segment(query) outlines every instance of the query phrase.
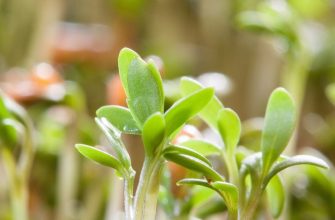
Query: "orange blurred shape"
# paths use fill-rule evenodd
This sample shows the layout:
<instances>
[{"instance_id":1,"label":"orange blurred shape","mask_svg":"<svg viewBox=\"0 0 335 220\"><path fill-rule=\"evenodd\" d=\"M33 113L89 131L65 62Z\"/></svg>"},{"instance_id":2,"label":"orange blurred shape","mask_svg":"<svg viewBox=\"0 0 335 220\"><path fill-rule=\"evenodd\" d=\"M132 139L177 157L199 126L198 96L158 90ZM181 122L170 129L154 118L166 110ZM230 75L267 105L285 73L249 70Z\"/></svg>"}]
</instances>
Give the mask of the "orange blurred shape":
<instances>
[{"instance_id":1,"label":"orange blurred shape","mask_svg":"<svg viewBox=\"0 0 335 220\"><path fill-rule=\"evenodd\" d=\"M121 80L118 74L114 75L113 75L109 81L107 83L107 103L113 105L127 106L126 101L126 95L124 89L122 85Z\"/></svg>"},{"instance_id":2,"label":"orange blurred shape","mask_svg":"<svg viewBox=\"0 0 335 220\"><path fill-rule=\"evenodd\" d=\"M44 89L50 85L52 84L61 83L63 82L63 80L59 73L54 67L47 63L39 63L41 64L37 64L32 70L30 76L31 81L39 88L43 90Z\"/></svg>"},{"instance_id":3,"label":"orange blurred shape","mask_svg":"<svg viewBox=\"0 0 335 220\"><path fill-rule=\"evenodd\" d=\"M43 98L47 98L54 99L59 97L63 94L63 90L59 88L63 80L59 73L50 65L46 63L40 63L35 66L30 72L26 70L18 68L14 68L3 74L0 86L4 91L7 94L12 98L18 102L22 103L26 103L36 101ZM61 94L58 93L61 92Z\"/></svg>"},{"instance_id":4,"label":"orange blurred shape","mask_svg":"<svg viewBox=\"0 0 335 220\"><path fill-rule=\"evenodd\" d=\"M75 23L69 23L65 22L60 24L57 30L56 35L52 43L51 47L51 51L52 61L55 63L71 63L80 61L81 62L90 62L102 64L103 63L110 62L115 56L113 48L113 38L111 33L110 28L104 25L95 24L91 25L87 25Z\"/></svg>"}]
</instances>

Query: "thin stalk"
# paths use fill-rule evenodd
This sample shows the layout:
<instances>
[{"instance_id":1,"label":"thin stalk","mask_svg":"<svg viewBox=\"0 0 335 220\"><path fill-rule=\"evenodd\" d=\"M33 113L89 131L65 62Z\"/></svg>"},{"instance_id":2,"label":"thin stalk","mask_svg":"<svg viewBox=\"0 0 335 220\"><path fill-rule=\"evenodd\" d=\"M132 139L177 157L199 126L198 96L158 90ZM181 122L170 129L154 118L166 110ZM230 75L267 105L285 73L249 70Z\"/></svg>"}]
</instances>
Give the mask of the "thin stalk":
<instances>
[{"instance_id":1,"label":"thin stalk","mask_svg":"<svg viewBox=\"0 0 335 220\"><path fill-rule=\"evenodd\" d=\"M241 215L241 220L249 220L253 219L255 212L262 194L262 192L261 188L258 183L257 185L254 186L251 191L250 196L246 204L243 208Z\"/></svg>"},{"instance_id":2,"label":"thin stalk","mask_svg":"<svg viewBox=\"0 0 335 220\"><path fill-rule=\"evenodd\" d=\"M143 168L142 169L140 178L136 193L135 200L135 220L151 220L155 219L158 193L159 188L160 172L163 163L159 160L160 156L156 156L155 158L146 158L143 164Z\"/></svg>"},{"instance_id":3,"label":"thin stalk","mask_svg":"<svg viewBox=\"0 0 335 220\"><path fill-rule=\"evenodd\" d=\"M225 157L224 155L224 160L226 161L226 165L228 170L229 176L229 182L233 184L238 187L239 187L239 173L237 164L235 156L235 152L227 152Z\"/></svg>"},{"instance_id":4,"label":"thin stalk","mask_svg":"<svg viewBox=\"0 0 335 220\"><path fill-rule=\"evenodd\" d=\"M127 220L131 220L134 218L133 203L133 195L134 179L134 175L133 175L127 179L125 179L124 184L124 197L125 203L124 201L125 207L125 215Z\"/></svg>"},{"instance_id":5,"label":"thin stalk","mask_svg":"<svg viewBox=\"0 0 335 220\"><path fill-rule=\"evenodd\" d=\"M28 206L27 208L28 199L27 184L25 180L22 176L17 173L17 170L14 157L13 156L10 151L6 148L4 148L2 152L3 160L4 161L4 165L8 178L10 190L10 198L11 202L12 214L14 220L28 220Z\"/></svg>"}]
</instances>

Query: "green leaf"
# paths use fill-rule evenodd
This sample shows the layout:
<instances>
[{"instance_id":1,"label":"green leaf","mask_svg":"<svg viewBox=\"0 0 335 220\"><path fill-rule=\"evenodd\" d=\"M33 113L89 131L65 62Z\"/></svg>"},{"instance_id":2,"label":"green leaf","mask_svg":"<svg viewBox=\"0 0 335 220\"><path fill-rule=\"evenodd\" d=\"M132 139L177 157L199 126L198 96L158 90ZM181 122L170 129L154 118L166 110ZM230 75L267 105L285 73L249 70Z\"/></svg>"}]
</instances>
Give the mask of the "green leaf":
<instances>
[{"instance_id":1,"label":"green leaf","mask_svg":"<svg viewBox=\"0 0 335 220\"><path fill-rule=\"evenodd\" d=\"M136 123L131 114L129 110L129 109L119 106L115 106L111 105L109 106L104 106L98 109L96 113L96 115L100 118L105 118L113 125L119 130L124 133L131 134L140 134L141 132L139 128L137 127Z\"/></svg>"},{"instance_id":2,"label":"green leaf","mask_svg":"<svg viewBox=\"0 0 335 220\"><path fill-rule=\"evenodd\" d=\"M218 129L222 139L223 139L225 146L226 151L230 154L233 154L238 143L240 137L241 131L241 123L239 118L237 114L232 110L228 108L225 108L219 112L218 119Z\"/></svg>"},{"instance_id":3,"label":"green leaf","mask_svg":"<svg viewBox=\"0 0 335 220\"><path fill-rule=\"evenodd\" d=\"M274 218L278 218L282 212L284 206L285 200L285 193L281 179L277 175L273 177L266 187L267 198L272 216Z\"/></svg>"},{"instance_id":4,"label":"green leaf","mask_svg":"<svg viewBox=\"0 0 335 220\"><path fill-rule=\"evenodd\" d=\"M118 59L118 65L120 78L124 89L127 96L129 95L128 88L128 75L129 67L131 63L134 59L140 58L140 57L137 53L132 50L128 48L124 48L120 51Z\"/></svg>"},{"instance_id":5,"label":"green leaf","mask_svg":"<svg viewBox=\"0 0 335 220\"><path fill-rule=\"evenodd\" d=\"M143 136L142 136L146 154L150 156L154 155L157 148L162 142L164 140L165 134L165 122L164 115L161 113L157 112L148 118L148 120L144 123L143 130Z\"/></svg>"},{"instance_id":6,"label":"green leaf","mask_svg":"<svg viewBox=\"0 0 335 220\"><path fill-rule=\"evenodd\" d=\"M220 110L224 108L222 104L217 97L214 96L208 104L199 112L199 116L209 125L216 130L217 128L217 116ZM188 77L182 77L181 80L180 84L182 95L185 96L189 95L195 92L204 88L201 84L194 80Z\"/></svg>"},{"instance_id":7,"label":"green leaf","mask_svg":"<svg viewBox=\"0 0 335 220\"><path fill-rule=\"evenodd\" d=\"M117 170L121 173L122 169L122 165L120 161L118 159L111 155L105 152L94 147L82 144L76 144L75 146L78 151L84 156L89 159L95 162L105 166L111 167Z\"/></svg>"},{"instance_id":8,"label":"green leaf","mask_svg":"<svg viewBox=\"0 0 335 220\"><path fill-rule=\"evenodd\" d=\"M297 156L290 157L280 162L273 166L269 173L266 177L264 181L265 186L271 179L274 176L281 171L289 167L297 165L301 165L305 164L312 165L323 168L329 169L329 168L328 164L321 159L318 158L313 156L307 155L295 155Z\"/></svg>"},{"instance_id":9,"label":"green leaf","mask_svg":"<svg viewBox=\"0 0 335 220\"><path fill-rule=\"evenodd\" d=\"M7 97L0 93L0 139L0 143L4 144L6 147L10 147L10 148L15 146L18 140L18 134L13 123L11 122L19 123L13 116L8 108L6 100L5 100Z\"/></svg>"},{"instance_id":10,"label":"green leaf","mask_svg":"<svg viewBox=\"0 0 335 220\"><path fill-rule=\"evenodd\" d=\"M179 144L182 146L184 146L193 150L204 156L216 155L220 155L222 151L222 149L216 145L211 143L204 140L196 139L190 139Z\"/></svg>"},{"instance_id":11,"label":"green leaf","mask_svg":"<svg viewBox=\"0 0 335 220\"><path fill-rule=\"evenodd\" d=\"M214 170L213 168L203 161L198 159L198 158L188 155L175 153L165 153L164 156L166 159L182 166L191 170L201 173L208 178L214 180L223 180L223 177Z\"/></svg>"},{"instance_id":12,"label":"green leaf","mask_svg":"<svg viewBox=\"0 0 335 220\"><path fill-rule=\"evenodd\" d=\"M200 111L207 105L214 95L214 91L213 88L206 88L197 91L179 100L175 103L172 106L165 114L167 135L169 136L171 134L177 129L183 125L188 120L194 116Z\"/></svg>"},{"instance_id":13,"label":"green leaf","mask_svg":"<svg viewBox=\"0 0 335 220\"><path fill-rule=\"evenodd\" d=\"M163 153L172 153L183 154L191 156L196 158L202 161L208 165L211 166L211 164L209 160L201 154L194 150L186 147L175 145L170 145L166 148L165 148Z\"/></svg>"},{"instance_id":14,"label":"green leaf","mask_svg":"<svg viewBox=\"0 0 335 220\"><path fill-rule=\"evenodd\" d=\"M212 186L220 192L220 193L224 198L226 203L230 210L231 209L237 211L238 209L238 190L236 186L230 183L221 181L216 181L210 184L212 185Z\"/></svg>"},{"instance_id":15,"label":"green leaf","mask_svg":"<svg viewBox=\"0 0 335 220\"><path fill-rule=\"evenodd\" d=\"M183 185L197 185L205 187L212 189L214 188L209 184L207 180L203 179L191 178L186 178L184 179L183 179L177 182L177 184L178 186Z\"/></svg>"},{"instance_id":16,"label":"green leaf","mask_svg":"<svg viewBox=\"0 0 335 220\"><path fill-rule=\"evenodd\" d=\"M238 207L238 191L236 186L232 184L226 182L220 181L208 182L207 180L201 179L188 178L182 180L177 183L179 185L196 185L206 187L211 189L217 192L224 200L229 209L237 211Z\"/></svg>"},{"instance_id":17,"label":"green leaf","mask_svg":"<svg viewBox=\"0 0 335 220\"><path fill-rule=\"evenodd\" d=\"M264 128L262 134L261 145L263 161L263 172L266 173L274 162L280 155L283 151L287 145L293 133L295 125L296 119L295 109L293 101L290 95L285 89L281 88L277 88L271 95L268 102L265 117L265 121Z\"/></svg>"},{"instance_id":18,"label":"green leaf","mask_svg":"<svg viewBox=\"0 0 335 220\"><path fill-rule=\"evenodd\" d=\"M95 118L95 120L98 125L105 135L115 151L117 157L124 166L125 168L130 169L131 167L130 157L126 149L121 140L121 135L120 131L116 128L108 121L104 118L100 119L99 118Z\"/></svg>"},{"instance_id":19,"label":"green leaf","mask_svg":"<svg viewBox=\"0 0 335 220\"><path fill-rule=\"evenodd\" d=\"M153 114L157 112L163 113L164 109L164 96L162 82L160 75L154 64L151 63L147 64L142 60L138 58L133 60L129 66L128 75L128 87L129 93L127 101L130 110L133 116L139 127L142 127L146 120Z\"/></svg>"}]
</instances>

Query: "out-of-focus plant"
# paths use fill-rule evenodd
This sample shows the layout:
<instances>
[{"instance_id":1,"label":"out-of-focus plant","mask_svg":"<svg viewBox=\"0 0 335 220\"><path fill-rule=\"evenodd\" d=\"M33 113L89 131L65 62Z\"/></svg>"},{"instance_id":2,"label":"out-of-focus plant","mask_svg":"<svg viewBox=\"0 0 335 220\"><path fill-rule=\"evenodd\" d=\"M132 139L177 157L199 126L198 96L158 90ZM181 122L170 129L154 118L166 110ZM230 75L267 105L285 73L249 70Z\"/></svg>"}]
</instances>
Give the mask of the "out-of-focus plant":
<instances>
[{"instance_id":1,"label":"out-of-focus plant","mask_svg":"<svg viewBox=\"0 0 335 220\"><path fill-rule=\"evenodd\" d=\"M277 174L281 171L289 167L300 164L310 164L326 168L328 167L326 163L316 157L304 155L299 155L291 157L281 155L289 141L294 130L296 118L295 106L291 97L287 91L281 88L277 88L271 95L269 99L265 116L265 120L261 140L261 152L256 152L237 161L236 156L236 147L240 138L241 128L241 124L239 118L235 112L228 108L224 108L218 100L214 98L198 115L221 135L224 145L221 152L227 171L228 181L222 176L218 177L211 175L206 169L206 164L202 163L190 162L186 160L180 160L181 154L170 155L168 151L165 155L166 158L195 171L201 172L206 177L203 179L193 179L195 178L181 180L178 184L200 185L214 190L221 196L227 208L230 219L253 219L256 210L262 197L264 190L269 197L269 205L272 215L277 218L280 215L284 205L284 189L280 178ZM202 86L196 82L187 78L183 78L181 82L181 88L185 96L202 88ZM208 152L208 145L195 144L196 147ZM221 149L218 147L211 147L211 149Z\"/></svg>"},{"instance_id":2,"label":"out-of-focus plant","mask_svg":"<svg viewBox=\"0 0 335 220\"><path fill-rule=\"evenodd\" d=\"M28 207L28 185L34 153L34 132L31 120L30 119L24 109L8 97L1 92L0 97L0 132L1 130L0 139L0 146L2 162L6 171L6 176L8 181L8 185L10 193L11 206L12 210L12 218L16 220L29 220Z\"/></svg>"},{"instance_id":3,"label":"out-of-focus plant","mask_svg":"<svg viewBox=\"0 0 335 220\"><path fill-rule=\"evenodd\" d=\"M293 100L286 90L281 88L275 90L270 97L265 117L265 124L262 134L261 151L250 155L243 155L237 160L236 147L240 137L241 127L239 118L233 110L224 107L215 96L213 88L205 88L190 78L182 78L181 87L184 96L164 112L164 93L160 76L156 67L152 61L145 62L134 51L125 48L119 54L119 68L120 76L127 98L128 108L117 106L104 106L97 110L96 122L110 141L115 156L108 151L82 144L77 144L76 147L82 155L100 164L114 168L118 174L124 179L125 214L127 219L155 219L156 206L160 180L160 175L165 159L173 162L202 175L205 178L189 178L181 180L178 184L204 186L215 191L221 196L228 211L229 219L252 219L265 189L270 198L269 203L273 216L279 216L284 204L284 192L281 180L277 174L281 171L289 167L300 164L310 164L325 168L329 167L320 159L311 156L303 155L288 157L281 154L288 143L295 127L296 115ZM197 139L189 140L177 145L171 142L182 126L191 118L198 114L211 127L220 134L224 143L224 147L217 146L204 140ZM145 157L135 197L133 195L133 186L135 173L131 165L131 159L121 139L121 133L141 135L145 150ZM206 156L215 154L221 155L227 170L227 178L216 171Z\"/></svg>"}]
</instances>

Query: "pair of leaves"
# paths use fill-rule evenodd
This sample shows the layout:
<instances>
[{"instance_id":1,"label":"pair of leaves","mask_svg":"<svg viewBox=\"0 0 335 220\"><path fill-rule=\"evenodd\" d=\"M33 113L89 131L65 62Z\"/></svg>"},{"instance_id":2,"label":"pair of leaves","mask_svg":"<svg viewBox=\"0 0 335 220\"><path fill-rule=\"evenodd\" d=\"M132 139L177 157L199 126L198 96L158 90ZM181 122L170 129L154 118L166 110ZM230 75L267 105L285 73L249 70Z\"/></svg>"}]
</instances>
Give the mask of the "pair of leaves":
<instances>
[{"instance_id":1,"label":"pair of leaves","mask_svg":"<svg viewBox=\"0 0 335 220\"><path fill-rule=\"evenodd\" d=\"M222 197L226 204L229 210L237 212L238 208L238 190L236 186L230 183L222 181L215 181L209 182L206 180L202 179L198 179L188 178L189 179L184 179L178 182L178 185L196 185L205 187L211 189L215 191Z\"/></svg>"},{"instance_id":2,"label":"pair of leaves","mask_svg":"<svg viewBox=\"0 0 335 220\"><path fill-rule=\"evenodd\" d=\"M117 170L124 177L133 175L133 170L131 166L130 156L129 155L121 140L121 132L115 127L104 117L100 118L95 118L96 122L105 135L112 146L116 154L116 157L112 155L97 148L82 144L75 145L76 149L84 156L89 159L99 164L106 166L111 167Z\"/></svg>"},{"instance_id":3,"label":"pair of leaves","mask_svg":"<svg viewBox=\"0 0 335 220\"><path fill-rule=\"evenodd\" d=\"M119 70L121 80L127 96L127 101L129 109L131 113L139 128L142 128L146 120L153 114L157 112L163 113L164 109L164 95L162 81L159 72L153 62L151 60L147 63L141 59L139 55L135 52L127 48L123 48L120 52L118 60Z\"/></svg>"},{"instance_id":4,"label":"pair of leaves","mask_svg":"<svg viewBox=\"0 0 335 220\"><path fill-rule=\"evenodd\" d=\"M184 167L191 170L201 173L208 178L215 181L219 180L223 182L224 178L214 170L209 160L205 157L199 153L189 148L175 145L171 145L164 149L163 154L166 159Z\"/></svg>"}]
</instances>

